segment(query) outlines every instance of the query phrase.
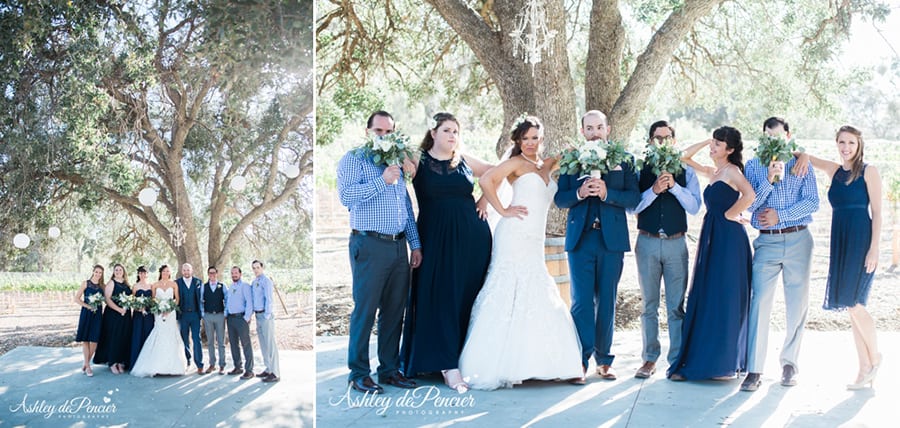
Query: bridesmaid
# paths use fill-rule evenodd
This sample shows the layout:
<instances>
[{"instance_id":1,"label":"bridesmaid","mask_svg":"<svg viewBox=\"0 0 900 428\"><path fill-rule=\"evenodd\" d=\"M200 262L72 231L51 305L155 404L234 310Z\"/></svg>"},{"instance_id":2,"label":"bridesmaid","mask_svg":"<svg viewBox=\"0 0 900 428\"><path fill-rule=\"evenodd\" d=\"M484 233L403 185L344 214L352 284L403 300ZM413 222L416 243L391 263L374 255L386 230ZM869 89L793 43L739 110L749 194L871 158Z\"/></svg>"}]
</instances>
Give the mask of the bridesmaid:
<instances>
[{"instance_id":1,"label":"bridesmaid","mask_svg":"<svg viewBox=\"0 0 900 428\"><path fill-rule=\"evenodd\" d=\"M820 159L810 155L797 153L802 164L806 166L805 158L809 159L814 167L823 171L832 178L827 197L833 208L831 229L830 262L823 308L830 310L848 310L859 361L859 370L854 383L846 385L848 390L856 390L872 385L883 359L878 349L874 320L865 308L879 257L879 240L882 225L881 206L882 181L876 166L864 164L864 143L861 131L852 126L846 125L840 128L835 136L840 163ZM797 173L806 173L797 167Z\"/></svg>"},{"instance_id":2,"label":"bridesmaid","mask_svg":"<svg viewBox=\"0 0 900 428\"><path fill-rule=\"evenodd\" d=\"M101 333L102 311L100 308L94 308L88 304L89 298L93 295L97 294L102 295L103 291L100 285L103 283L104 269L101 265L94 265L91 278L83 282L75 297L75 302L82 307L79 319L76 336L76 342L82 342L83 348L84 360L82 371L87 376L92 377L91 360L97 349L97 342L99 341Z\"/></svg>"},{"instance_id":3,"label":"bridesmaid","mask_svg":"<svg viewBox=\"0 0 900 428\"><path fill-rule=\"evenodd\" d=\"M672 381L712 379L717 380L733 380L738 372L746 369L747 328L750 296L751 252L749 240L744 225L750 223L740 215L754 202L755 192L743 174L742 151L743 146L740 131L728 126L715 129L712 139L693 145L686 150L681 160L711 181L702 194L707 210L700 232L692 282L689 291L682 329L683 344L673 365L666 372ZM709 147L709 155L715 167L702 166L691 158L703 147Z\"/></svg>"},{"instance_id":4,"label":"bridesmaid","mask_svg":"<svg viewBox=\"0 0 900 428\"><path fill-rule=\"evenodd\" d=\"M130 314L116 303L116 299L120 294L131 295L132 291L128 283L124 267L120 264L115 264L112 278L106 283L105 292L106 309L104 309L101 334L94 360L96 364L108 364L114 374L124 373L126 364L130 362L129 353L130 349L132 324Z\"/></svg>"},{"instance_id":5,"label":"bridesmaid","mask_svg":"<svg viewBox=\"0 0 900 428\"><path fill-rule=\"evenodd\" d=\"M130 361L129 368L133 367L144 344L154 325L154 315L147 309L140 311L132 311L133 323L130 353ZM152 298L152 290L151 285L147 281L148 272L144 266L140 266L137 270L137 281L133 287L135 297L143 297Z\"/></svg>"},{"instance_id":6,"label":"bridesmaid","mask_svg":"<svg viewBox=\"0 0 900 428\"><path fill-rule=\"evenodd\" d=\"M419 209L417 224L422 245L423 260L421 266L413 272L407 314L405 320L401 353L401 366L406 376L413 377L420 373L442 372L446 385L457 390L468 388L458 370L459 358L466 338L472 307L484 281L489 263L492 244L490 229L486 220L486 200L482 199L476 203L473 193L475 179L494 166L460 151L459 122L450 113L439 113L434 116L433 128L427 131L421 144L421 154L413 181Z\"/></svg>"}]
</instances>

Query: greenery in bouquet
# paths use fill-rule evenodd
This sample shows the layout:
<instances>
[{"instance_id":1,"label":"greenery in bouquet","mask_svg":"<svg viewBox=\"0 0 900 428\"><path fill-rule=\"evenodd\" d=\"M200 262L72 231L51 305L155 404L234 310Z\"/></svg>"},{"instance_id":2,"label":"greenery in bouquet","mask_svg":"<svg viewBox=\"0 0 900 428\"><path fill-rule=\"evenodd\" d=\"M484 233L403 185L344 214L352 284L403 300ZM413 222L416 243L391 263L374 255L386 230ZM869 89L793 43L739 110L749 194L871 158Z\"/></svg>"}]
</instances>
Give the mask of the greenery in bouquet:
<instances>
[{"instance_id":1,"label":"greenery in bouquet","mask_svg":"<svg viewBox=\"0 0 900 428\"><path fill-rule=\"evenodd\" d=\"M560 174L569 175L587 174L589 175L604 174L614 169L622 163L631 163L631 155L626 151L627 146L623 142L617 141L606 142L602 141L586 141L576 147L565 150L561 155L560 162Z\"/></svg>"},{"instance_id":2,"label":"greenery in bouquet","mask_svg":"<svg viewBox=\"0 0 900 428\"><path fill-rule=\"evenodd\" d=\"M149 296L139 296L141 297L134 296L132 302L131 308L135 311L143 311L151 308L152 304L152 298Z\"/></svg>"},{"instance_id":3,"label":"greenery in bouquet","mask_svg":"<svg viewBox=\"0 0 900 428\"><path fill-rule=\"evenodd\" d=\"M122 293L113 297L113 299L116 303L118 305L122 308L127 310L129 309L133 309L135 296Z\"/></svg>"},{"instance_id":4,"label":"greenery in bouquet","mask_svg":"<svg viewBox=\"0 0 900 428\"><path fill-rule=\"evenodd\" d=\"M637 162L637 167L642 170L646 165L650 165L654 174L659 175L665 172L676 175L682 172L684 168L681 159L683 155L682 151L677 149L674 145L665 140L656 144L648 144L643 154L643 158Z\"/></svg>"},{"instance_id":5,"label":"greenery in bouquet","mask_svg":"<svg viewBox=\"0 0 900 428\"><path fill-rule=\"evenodd\" d=\"M798 151L803 152L804 150L802 147L798 146L793 138L787 140L782 136L775 136L765 135L759 138L759 143L755 151L757 157L765 167L775 161L787 162L793 157L793 153ZM775 176L775 182L780 181L780 176Z\"/></svg>"},{"instance_id":6,"label":"greenery in bouquet","mask_svg":"<svg viewBox=\"0 0 900 428\"><path fill-rule=\"evenodd\" d=\"M94 293L89 296L86 303L90 306L92 311L95 311L101 307L105 302L105 298L103 293Z\"/></svg>"},{"instance_id":7,"label":"greenery in bouquet","mask_svg":"<svg viewBox=\"0 0 900 428\"><path fill-rule=\"evenodd\" d=\"M180 309L176 303L173 299L160 299L154 298L150 307L151 312L154 314L164 314L172 312L180 311Z\"/></svg>"},{"instance_id":8,"label":"greenery in bouquet","mask_svg":"<svg viewBox=\"0 0 900 428\"><path fill-rule=\"evenodd\" d=\"M362 146L357 149L372 160L376 165L402 165L404 158L412 158L413 154L408 136L400 132L395 132L382 136L378 136L371 134L367 136L366 140Z\"/></svg>"}]
</instances>

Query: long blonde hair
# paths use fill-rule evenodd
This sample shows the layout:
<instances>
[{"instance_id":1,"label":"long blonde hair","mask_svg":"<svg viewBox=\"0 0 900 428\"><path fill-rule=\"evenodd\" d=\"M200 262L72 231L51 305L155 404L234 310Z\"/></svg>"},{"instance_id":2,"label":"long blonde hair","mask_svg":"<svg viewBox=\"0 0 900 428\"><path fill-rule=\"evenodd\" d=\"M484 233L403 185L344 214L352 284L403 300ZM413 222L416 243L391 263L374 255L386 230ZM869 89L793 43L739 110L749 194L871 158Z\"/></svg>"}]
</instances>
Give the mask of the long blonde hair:
<instances>
[{"instance_id":1,"label":"long blonde hair","mask_svg":"<svg viewBox=\"0 0 900 428\"><path fill-rule=\"evenodd\" d=\"M853 126L849 125L845 125L840 127L835 136L835 141L837 142L840 134L845 132L855 136L858 140L858 150L851 160L851 168L849 178L845 184L850 184L863 174L864 165L863 161L864 149L864 143L862 133L860 130Z\"/></svg>"}]
</instances>

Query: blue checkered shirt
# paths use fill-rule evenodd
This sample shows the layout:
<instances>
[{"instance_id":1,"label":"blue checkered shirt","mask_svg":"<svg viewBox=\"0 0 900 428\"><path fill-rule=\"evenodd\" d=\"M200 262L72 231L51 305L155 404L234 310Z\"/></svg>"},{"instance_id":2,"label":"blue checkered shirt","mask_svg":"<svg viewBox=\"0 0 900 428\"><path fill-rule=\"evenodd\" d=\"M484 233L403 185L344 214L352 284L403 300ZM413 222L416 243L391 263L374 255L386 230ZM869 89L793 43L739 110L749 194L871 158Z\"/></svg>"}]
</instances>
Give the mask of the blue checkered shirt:
<instances>
[{"instance_id":1,"label":"blue checkered shirt","mask_svg":"<svg viewBox=\"0 0 900 428\"><path fill-rule=\"evenodd\" d=\"M797 158L793 158L785 165L785 175L780 181L773 185L768 181L768 170L767 165L763 165L757 157L747 162L745 166L745 175L756 193L755 200L748 210L752 212L751 225L758 230L767 229L777 230L800 225L807 225L812 222L812 213L817 211L819 207L819 199L815 177L812 171L802 178L794 175L789 172L795 163ZM761 225L759 217L762 211L767 208L775 209L778 215L779 223L772 227L766 228Z\"/></svg>"},{"instance_id":2,"label":"blue checkered shirt","mask_svg":"<svg viewBox=\"0 0 900 428\"><path fill-rule=\"evenodd\" d=\"M376 165L363 155L350 151L339 162L337 173L337 185L341 203L350 210L350 225L352 229L394 235L404 231L411 250L415 250L421 248L411 202L405 183L402 178L395 185L388 185L382 177L385 165Z\"/></svg>"}]
</instances>

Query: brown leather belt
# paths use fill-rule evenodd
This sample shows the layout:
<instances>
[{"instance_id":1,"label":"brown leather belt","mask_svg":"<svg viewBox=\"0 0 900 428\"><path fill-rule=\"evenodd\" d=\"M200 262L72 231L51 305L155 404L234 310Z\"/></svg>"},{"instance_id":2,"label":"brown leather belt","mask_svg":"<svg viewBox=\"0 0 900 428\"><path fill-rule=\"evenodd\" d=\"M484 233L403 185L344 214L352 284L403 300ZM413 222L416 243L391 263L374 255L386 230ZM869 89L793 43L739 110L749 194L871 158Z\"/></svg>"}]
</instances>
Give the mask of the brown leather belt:
<instances>
[{"instance_id":1,"label":"brown leather belt","mask_svg":"<svg viewBox=\"0 0 900 428\"><path fill-rule=\"evenodd\" d=\"M639 229L638 231L640 235L642 235L659 239L675 239L683 237L685 235L684 232L679 232L671 235L661 234L655 234Z\"/></svg>"},{"instance_id":2,"label":"brown leather belt","mask_svg":"<svg viewBox=\"0 0 900 428\"><path fill-rule=\"evenodd\" d=\"M807 225L798 225L800 226L795 226L777 230L758 230L762 234L784 234L796 232L807 229Z\"/></svg>"}]
</instances>

